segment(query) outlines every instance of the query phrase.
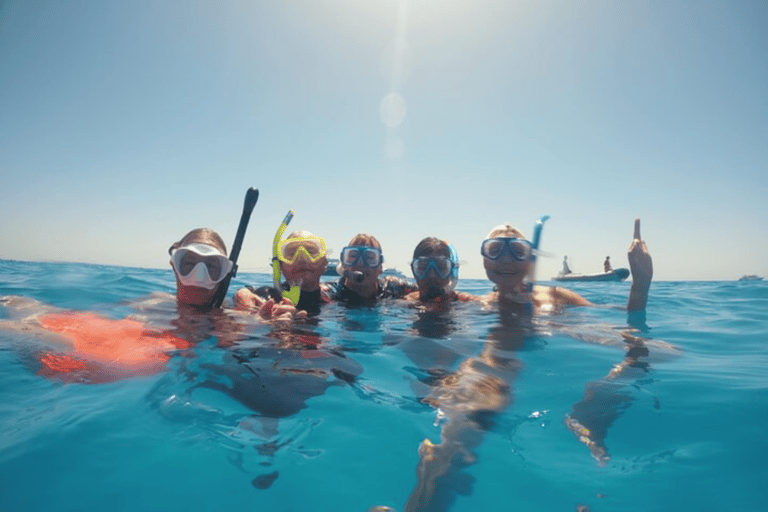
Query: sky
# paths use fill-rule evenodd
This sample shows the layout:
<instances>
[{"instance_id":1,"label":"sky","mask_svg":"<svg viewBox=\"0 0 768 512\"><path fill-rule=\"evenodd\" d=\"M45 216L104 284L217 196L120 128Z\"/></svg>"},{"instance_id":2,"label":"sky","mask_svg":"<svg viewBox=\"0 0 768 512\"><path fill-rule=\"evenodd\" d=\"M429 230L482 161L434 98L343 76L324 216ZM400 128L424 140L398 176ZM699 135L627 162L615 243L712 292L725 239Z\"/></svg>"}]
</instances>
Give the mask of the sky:
<instances>
[{"instance_id":1,"label":"sky","mask_svg":"<svg viewBox=\"0 0 768 512\"><path fill-rule=\"evenodd\" d=\"M654 259L654 280L733 280L745 274L768 274L768 2L561 1L462 0L120 1L89 0L36 2L0 0L0 259L66 261L168 269L168 247L193 228L212 227L232 246L248 187L260 190L238 262L242 271L268 271L273 236L289 208L296 212L288 230L308 230L325 238L334 257L356 233L372 233L382 243L386 266L407 272L413 249L422 238L434 235L455 245L461 260L461 278L485 278L478 246L494 226L509 222L529 236L538 217L550 215L543 231L537 278L556 276L567 254L573 272L597 273L609 254L614 267L625 266L635 218L642 218L642 235Z\"/></svg>"}]
</instances>

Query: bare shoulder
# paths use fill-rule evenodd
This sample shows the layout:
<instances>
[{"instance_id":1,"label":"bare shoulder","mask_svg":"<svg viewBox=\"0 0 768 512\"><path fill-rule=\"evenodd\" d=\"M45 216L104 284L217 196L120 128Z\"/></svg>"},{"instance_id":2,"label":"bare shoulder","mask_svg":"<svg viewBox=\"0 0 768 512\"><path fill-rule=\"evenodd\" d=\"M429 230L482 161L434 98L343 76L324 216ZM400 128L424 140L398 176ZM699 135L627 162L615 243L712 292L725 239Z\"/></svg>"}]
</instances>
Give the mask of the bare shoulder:
<instances>
[{"instance_id":1,"label":"bare shoulder","mask_svg":"<svg viewBox=\"0 0 768 512\"><path fill-rule=\"evenodd\" d=\"M483 297L474 295L464 292L456 292L458 301L463 302L482 302Z\"/></svg>"},{"instance_id":2,"label":"bare shoulder","mask_svg":"<svg viewBox=\"0 0 768 512\"><path fill-rule=\"evenodd\" d=\"M579 294L569 289L555 286L556 287L552 287L552 293L559 304L579 306L592 306L593 304Z\"/></svg>"},{"instance_id":3,"label":"bare shoulder","mask_svg":"<svg viewBox=\"0 0 768 512\"><path fill-rule=\"evenodd\" d=\"M555 286L551 287L541 286L535 286L535 300L541 304L549 303L556 305L589 306L594 305L579 294L569 289Z\"/></svg>"}]
</instances>

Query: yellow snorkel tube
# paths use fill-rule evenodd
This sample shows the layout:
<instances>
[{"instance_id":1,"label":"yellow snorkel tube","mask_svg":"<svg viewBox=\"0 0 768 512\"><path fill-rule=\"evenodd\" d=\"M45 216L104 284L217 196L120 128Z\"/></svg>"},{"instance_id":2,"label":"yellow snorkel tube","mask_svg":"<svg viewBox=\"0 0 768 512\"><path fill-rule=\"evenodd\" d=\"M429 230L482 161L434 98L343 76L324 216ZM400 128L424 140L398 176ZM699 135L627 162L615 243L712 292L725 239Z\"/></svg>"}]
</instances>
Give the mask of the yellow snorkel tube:
<instances>
[{"instance_id":1,"label":"yellow snorkel tube","mask_svg":"<svg viewBox=\"0 0 768 512\"><path fill-rule=\"evenodd\" d=\"M282 291L280 284L280 275L281 277L280 263L278 257L278 249L280 242L287 227L294 215L293 210L289 210L279 227L273 241L273 256L272 260L273 272L273 278L274 286L278 293L281 293L283 297L287 298L295 305L297 305L300 297L300 286L296 285L291 285L289 291Z\"/></svg>"}]
</instances>

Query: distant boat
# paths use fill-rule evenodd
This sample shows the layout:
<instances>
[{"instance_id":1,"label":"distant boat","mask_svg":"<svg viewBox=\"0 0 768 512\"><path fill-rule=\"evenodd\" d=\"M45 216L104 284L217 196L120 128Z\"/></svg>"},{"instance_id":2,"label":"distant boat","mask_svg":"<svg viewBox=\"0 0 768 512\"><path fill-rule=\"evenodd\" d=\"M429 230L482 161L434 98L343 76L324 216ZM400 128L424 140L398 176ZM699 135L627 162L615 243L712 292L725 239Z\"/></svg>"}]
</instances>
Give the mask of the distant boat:
<instances>
[{"instance_id":1,"label":"distant boat","mask_svg":"<svg viewBox=\"0 0 768 512\"><path fill-rule=\"evenodd\" d=\"M327 267L322 276L340 277L337 271L337 267L340 261L339 259L329 259Z\"/></svg>"},{"instance_id":2,"label":"distant boat","mask_svg":"<svg viewBox=\"0 0 768 512\"><path fill-rule=\"evenodd\" d=\"M394 268L388 268L383 270L381 276L394 276L400 278L407 279L407 276L401 272Z\"/></svg>"},{"instance_id":3,"label":"distant boat","mask_svg":"<svg viewBox=\"0 0 768 512\"><path fill-rule=\"evenodd\" d=\"M567 274L558 274L558 276L552 278L553 281L595 281L599 282L606 281L621 281L627 279L630 273L629 269L625 268L618 268L608 272L604 272L592 274L577 274L573 273Z\"/></svg>"},{"instance_id":4,"label":"distant boat","mask_svg":"<svg viewBox=\"0 0 768 512\"><path fill-rule=\"evenodd\" d=\"M749 275L744 275L737 280L739 281L762 281L763 277L753 274Z\"/></svg>"}]
</instances>

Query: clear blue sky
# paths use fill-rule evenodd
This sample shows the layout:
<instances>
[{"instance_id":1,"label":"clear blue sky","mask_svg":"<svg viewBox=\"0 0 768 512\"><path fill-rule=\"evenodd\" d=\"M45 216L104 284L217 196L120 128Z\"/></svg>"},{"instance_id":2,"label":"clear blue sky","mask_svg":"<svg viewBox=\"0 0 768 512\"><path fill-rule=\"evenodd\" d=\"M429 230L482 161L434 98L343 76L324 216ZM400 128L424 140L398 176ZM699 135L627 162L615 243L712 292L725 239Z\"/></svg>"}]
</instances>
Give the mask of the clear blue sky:
<instances>
[{"instance_id":1,"label":"clear blue sky","mask_svg":"<svg viewBox=\"0 0 768 512\"><path fill-rule=\"evenodd\" d=\"M657 280L728 280L749 273L768 275L768 2L548 2L496 0L309 0L236 2L198 1L0 1L0 258L87 262L167 269L167 247L193 227L216 228L231 247L247 187L261 189L239 261L242 270L266 270L275 229L289 208L297 212L290 229L306 229L325 237L335 254L358 232L371 232L382 241L387 265L406 271L414 246L427 235L452 241L463 260L461 277L484 278L478 245L493 226L509 221L529 236L539 215L552 214L543 235L538 278L555 276L566 253L575 272L598 272L606 255L624 267L635 216L642 218L642 232L653 255Z\"/></svg>"}]
</instances>

